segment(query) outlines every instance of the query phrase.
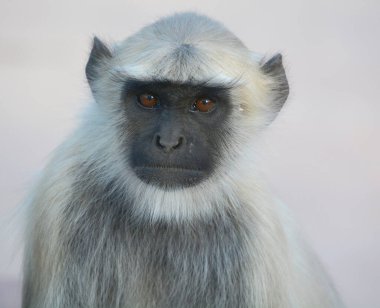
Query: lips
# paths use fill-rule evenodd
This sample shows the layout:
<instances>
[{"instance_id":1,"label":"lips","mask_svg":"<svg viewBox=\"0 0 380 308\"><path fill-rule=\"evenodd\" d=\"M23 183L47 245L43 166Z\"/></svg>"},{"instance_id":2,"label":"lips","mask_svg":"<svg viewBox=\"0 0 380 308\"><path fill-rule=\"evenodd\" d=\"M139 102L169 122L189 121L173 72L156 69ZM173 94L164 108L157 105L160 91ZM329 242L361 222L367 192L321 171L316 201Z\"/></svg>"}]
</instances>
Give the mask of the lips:
<instances>
[{"instance_id":1,"label":"lips","mask_svg":"<svg viewBox=\"0 0 380 308\"><path fill-rule=\"evenodd\" d=\"M182 187L187 187L195 185L202 181L205 177L206 173L198 169L191 168L183 166L170 166L157 165L153 166L139 166L134 168L136 175L143 181L149 184L161 187L169 188Z\"/></svg>"},{"instance_id":2,"label":"lips","mask_svg":"<svg viewBox=\"0 0 380 308\"><path fill-rule=\"evenodd\" d=\"M161 165L147 165L145 166L139 166L135 167L135 170L139 169L143 169L150 170L148 169L157 170L168 170L181 172L184 171L189 171L200 172L202 171L196 168L192 168L183 166L175 166L167 165L169 166Z\"/></svg>"}]
</instances>

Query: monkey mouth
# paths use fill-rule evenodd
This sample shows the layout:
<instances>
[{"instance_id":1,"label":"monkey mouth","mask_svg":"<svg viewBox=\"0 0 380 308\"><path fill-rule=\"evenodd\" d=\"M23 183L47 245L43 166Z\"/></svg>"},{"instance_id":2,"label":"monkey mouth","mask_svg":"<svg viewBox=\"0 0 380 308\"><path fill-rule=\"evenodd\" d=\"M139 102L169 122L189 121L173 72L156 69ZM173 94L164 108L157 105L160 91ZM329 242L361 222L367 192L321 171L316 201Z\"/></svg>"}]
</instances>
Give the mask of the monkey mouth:
<instances>
[{"instance_id":1,"label":"monkey mouth","mask_svg":"<svg viewBox=\"0 0 380 308\"><path fill-rule=\"evenodd\" d=\"M141 166L138 166L133 169L138 170L142 169L147 170L168 170L178 172L187 172L185 171L194 172L203 172L198 168L194 168L182 166L160 165L145 165Z\"/></svg>"},{"instance_id":2,"label":"monkey mouth","mask_svg":"<svg viewBox=\"0 0 380 308\"><path fill-rule=\"evenodd\" d=\"M201 182L206 176L206 172L199 169L182 166L173 166L155 165L153 166L139 166L134 168L134 171L139 178L144 182L152 185L170 189L171 188L186 187L193 186Z\"/></svg>"}]
</instances>

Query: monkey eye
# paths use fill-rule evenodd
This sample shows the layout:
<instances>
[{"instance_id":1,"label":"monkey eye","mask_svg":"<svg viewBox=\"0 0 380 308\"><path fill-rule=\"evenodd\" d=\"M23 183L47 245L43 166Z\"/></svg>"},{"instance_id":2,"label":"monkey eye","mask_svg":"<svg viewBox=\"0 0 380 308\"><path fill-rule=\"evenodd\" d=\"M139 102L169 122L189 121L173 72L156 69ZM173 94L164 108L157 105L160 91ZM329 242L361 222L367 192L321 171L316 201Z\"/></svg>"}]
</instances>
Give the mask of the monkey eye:
<instances>
[{"instance_id":1,"label":"monkey eye","mask_svg":"<svg viewBox=\"0 0 380 308\"><path fill-rule=\"evenodd\" d=\"M157 96L150 94L145 93L145 94L138 95L137 98L139 103L142 107L150 109L157 108L159 104L159 101Z\"/></svg>"},{"instance_id":2,"label":"monkey eye","mask_svg":"<svg viewBox=\"0 0 380 308\"><path fill-rule=\"evenodd\" d=\"M195 111L204 112L202 113L210 112L213 110L214 110L216 104L215 101L209 98L205 97L206 98L201 98L197 99L191 107L191 111Z\"/></svg>"}]
</instances>

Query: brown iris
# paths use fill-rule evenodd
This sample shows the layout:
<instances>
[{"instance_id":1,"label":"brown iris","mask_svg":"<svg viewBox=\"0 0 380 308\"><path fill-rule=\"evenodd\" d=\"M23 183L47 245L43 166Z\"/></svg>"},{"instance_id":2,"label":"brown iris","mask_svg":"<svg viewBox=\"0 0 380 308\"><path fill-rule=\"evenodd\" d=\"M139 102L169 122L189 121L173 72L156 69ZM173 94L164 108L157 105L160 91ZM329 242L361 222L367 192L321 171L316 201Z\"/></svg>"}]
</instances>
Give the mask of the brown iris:
<instances>
[{"instance_id":1,"label":"brown iris","mask_svg":"<svg viewBox=\"0 0 380 308\"><path fill-rule=\"evenodd\" d=\"M158 97L151 94L142 94L138 96L138 100L141 105L146 108L156 108L158 105Z\"/></svg>"},{"instance_id":2,"label":"brown iris","mask_svg":"<svg viewBox=\"0 0 380 308\"><path fill-rule=\"evenodd\" d=\"M192 109L195 111L204 112L209 112L213 110L215 106L215 101L211 99L207 98L199 98L201 99L197 99L194 104Z\"/></svg>"}]
</instances>

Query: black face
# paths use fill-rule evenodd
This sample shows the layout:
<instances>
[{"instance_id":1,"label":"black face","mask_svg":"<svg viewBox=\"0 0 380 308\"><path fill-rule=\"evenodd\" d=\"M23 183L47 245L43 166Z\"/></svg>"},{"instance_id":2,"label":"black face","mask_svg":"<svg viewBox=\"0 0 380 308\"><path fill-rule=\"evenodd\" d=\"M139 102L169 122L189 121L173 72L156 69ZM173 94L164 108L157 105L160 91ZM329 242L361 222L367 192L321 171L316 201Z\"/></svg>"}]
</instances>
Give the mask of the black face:
<instances>
[{"instance_id":1,"label":"black face","mask_svg":"<svg viewBox=\"0 0 380 308\"><path fill-rule=\"evenodd\" d=\"M219 86L208 86L200 84L186 83L181 84L164 81L149 81L127 80L122 97L123 109L128 120L129 144L128 162L138 177L144 182L169 189L196 185L211 175L219 161L222 152L221 145L228 146L228 137L229 133L226 123L231 110L228 88Z\"/></svg>"}]
</instances>

